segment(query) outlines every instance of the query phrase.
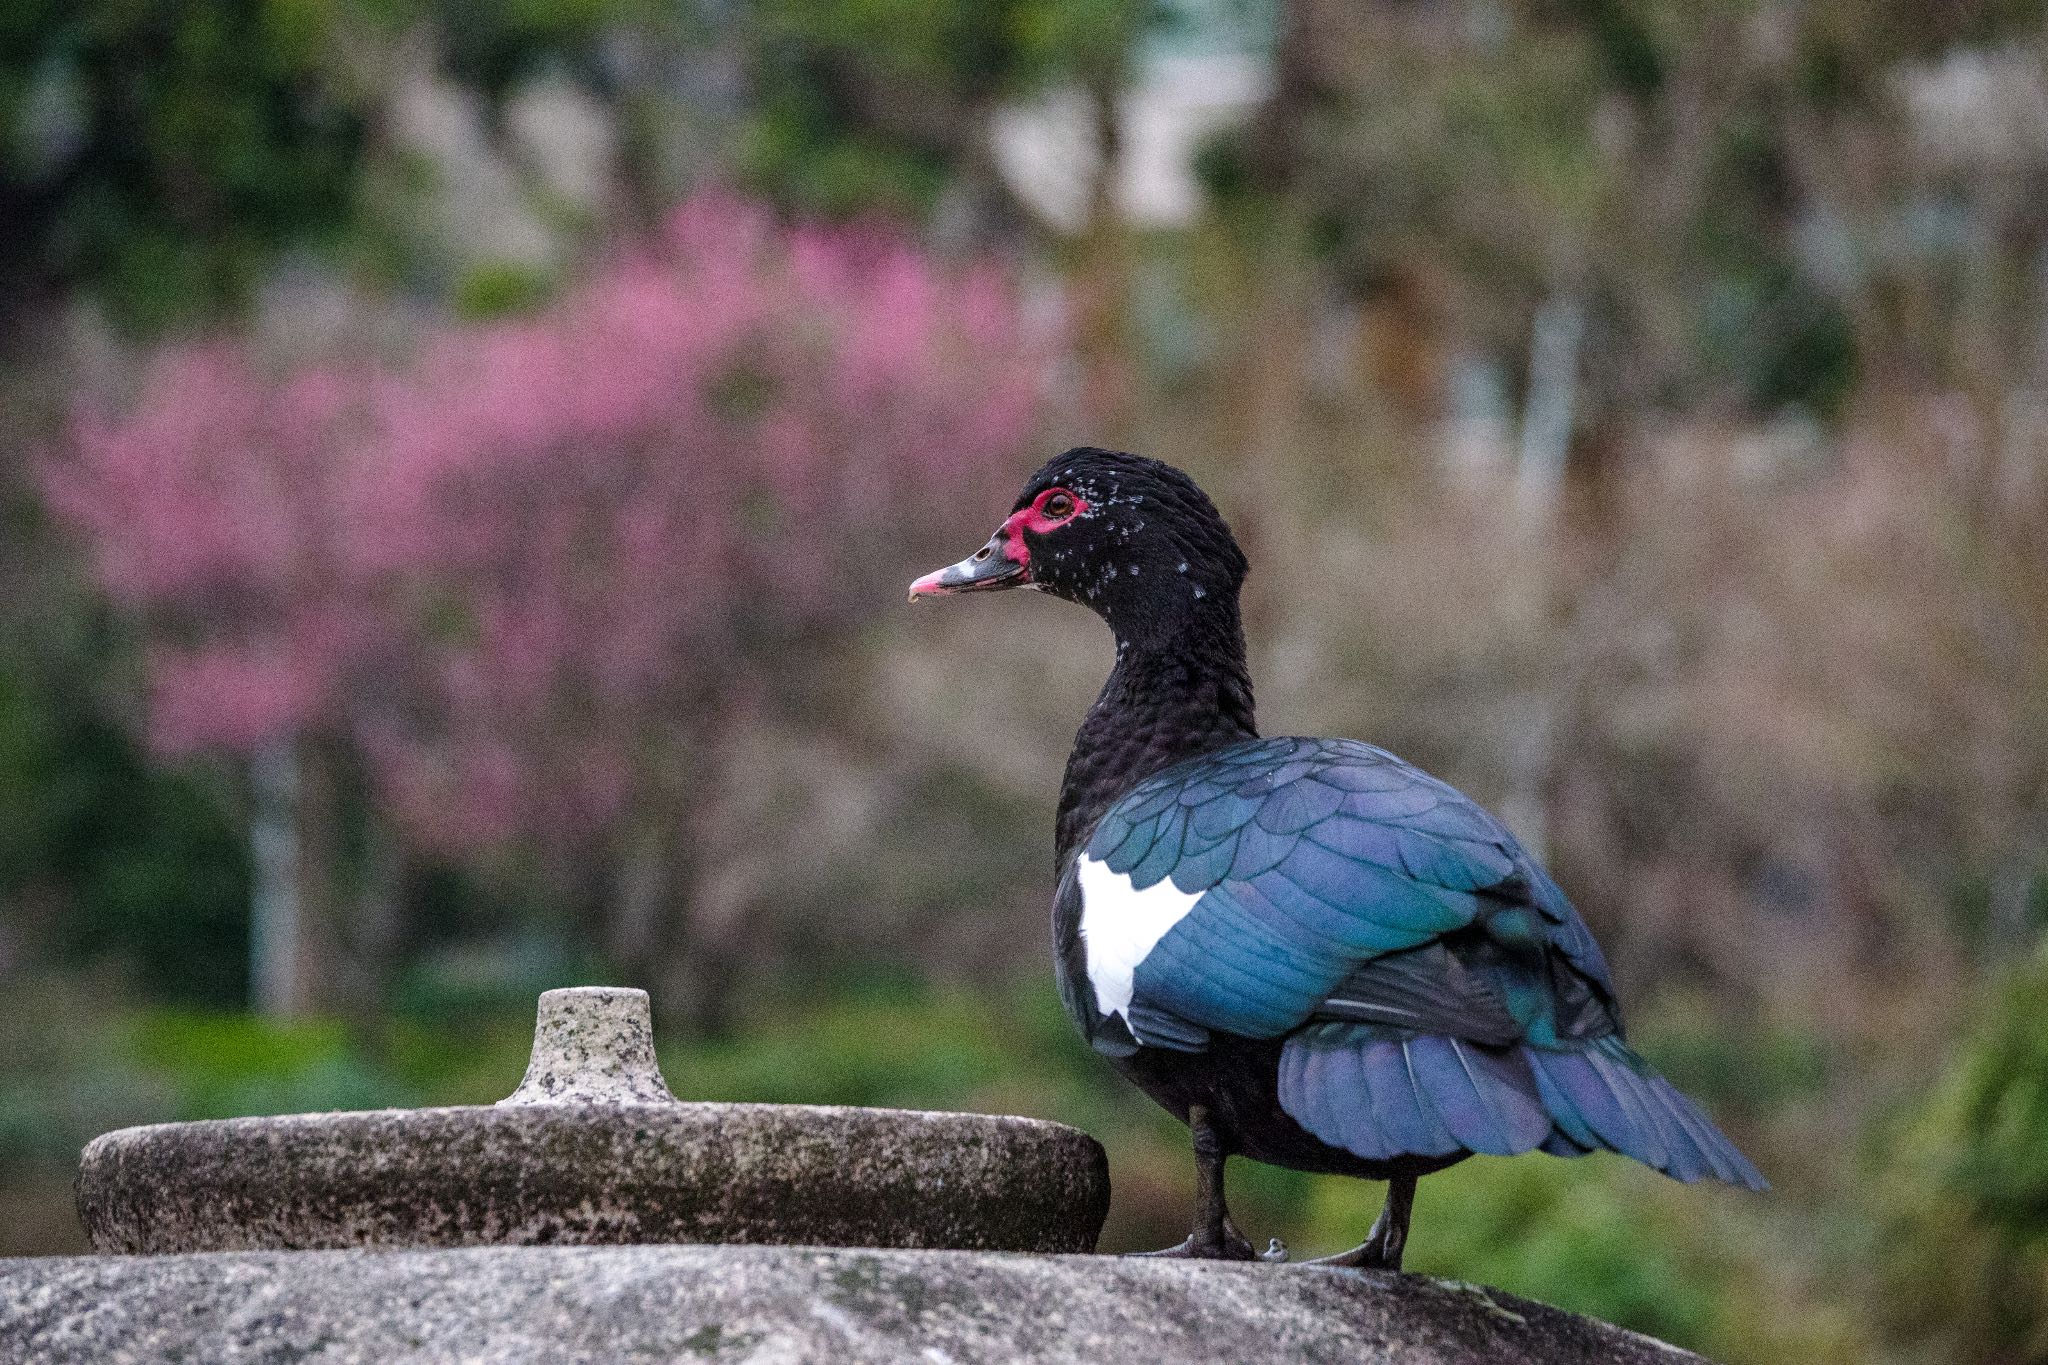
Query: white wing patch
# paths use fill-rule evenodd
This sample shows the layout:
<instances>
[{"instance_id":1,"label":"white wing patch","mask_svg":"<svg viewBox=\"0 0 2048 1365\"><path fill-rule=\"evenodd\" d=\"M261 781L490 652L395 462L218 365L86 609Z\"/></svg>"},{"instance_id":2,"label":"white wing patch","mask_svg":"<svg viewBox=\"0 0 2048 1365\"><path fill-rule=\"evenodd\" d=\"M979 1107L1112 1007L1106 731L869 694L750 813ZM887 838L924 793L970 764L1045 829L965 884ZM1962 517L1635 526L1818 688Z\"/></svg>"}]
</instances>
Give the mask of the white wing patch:
<instances>
[{"instance_id":1,"label":"white wing patch","mask_svg":"<svg viewBox=\"0 0 2048 1365\"><path fill-rule=\"evenodd\" d=\"M1168 931L1189 913L1204 893L1179 891L1169 876L1142 890L1135 888L1129 875L1113 872L1105 862L1084 855L1079 859L1077 873L1083 901L1079 930L1084 945L1087 973L1101 1015L1124 1014L1127 1024L1135 970Z\"/></svg>"}]
</instances>

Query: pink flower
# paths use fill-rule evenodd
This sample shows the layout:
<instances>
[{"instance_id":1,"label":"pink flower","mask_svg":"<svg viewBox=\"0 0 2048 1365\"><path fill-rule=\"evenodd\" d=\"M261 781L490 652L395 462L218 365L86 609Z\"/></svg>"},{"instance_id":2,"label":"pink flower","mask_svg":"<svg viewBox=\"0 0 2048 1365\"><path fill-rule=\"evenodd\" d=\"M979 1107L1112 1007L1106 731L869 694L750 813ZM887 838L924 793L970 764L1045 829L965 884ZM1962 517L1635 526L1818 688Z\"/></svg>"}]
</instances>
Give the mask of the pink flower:
<instances>
[{"instance_id":1,"label":"pink flower","mask_svg":"<svg viewBox=\"0 0 2048 1365\"><path fill-rule=\"evenodd\" d=\"M622 253L535 317L439 331L402 367L323 365L276 376L231 340L160 355L124 416L84 411L45 483L53 506L79 533L107 592L149 628L152 737L168 752L247 749L308 727L352 738L369 761L388 811L421 842L456 850L601 835L652 801L646 777L687 763L710 708L793 666L839 667L777 652L776 640L838 638L883 602L916 556L954 548L919 544L939 502L1014 481L1058 340L1029 325L1005 270L990 261L944 269L902 237L877 229L779 228L765 208L713 192L684 203L653 242ZM873 563L888 557L889 591L845 582L844 565Z\"/></svg>"}]
</instances>

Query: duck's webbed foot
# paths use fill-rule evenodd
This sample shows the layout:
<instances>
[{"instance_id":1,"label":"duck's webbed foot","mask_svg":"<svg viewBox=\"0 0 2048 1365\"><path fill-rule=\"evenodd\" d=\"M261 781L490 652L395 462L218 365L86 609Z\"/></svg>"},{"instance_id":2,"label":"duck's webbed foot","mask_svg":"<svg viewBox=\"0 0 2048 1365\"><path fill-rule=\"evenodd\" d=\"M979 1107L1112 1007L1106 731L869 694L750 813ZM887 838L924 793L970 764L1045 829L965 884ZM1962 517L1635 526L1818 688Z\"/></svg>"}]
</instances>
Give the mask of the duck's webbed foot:
<instances>
[{"instance_id":1,"label":"duck's webbed foot","mask_svg":"<svg viewBox=\"0 0 2048 1365\"><path fill-rule=\"evenodd\" d=\"M1281 1263L1288 1259L1288 1250L1279 1238L1270 1239L1267 1249L1261 1253L1227 1218L1222 1220L1220 1235L1212 1237L1194 1232L1180 1244L1159 1250L1129 1254L1144 1257L1203 1259Z\"/></svg>"},{"instance_id":2,"label":"duck's webbed foot","mask_svg":"<svg viewBox=\"0 0 2048 1365\"><path fill-rule=\"evenodd\" d=\"M1386 1203L1364 1242L1353 1250L1301 1263L1307 1265L1400 1271L1406 1241L1416 1182L1416 1177L1396 1177L1389 1181Z\"/></svg>"},{"instance_id":3,"label":"duck's webbed foot","mask_svg":"<svg viewBox=\"0 0 2048 1365\"><path fill-rule=\"evenodd\" d=\"M1304 1261L1302 1265L1389 1270L1400 1270L1400 1253L1388 1251L1382 1239L1375 1237L1348 1251Z\"/></svg>"},{"instance_id":4,"label":"duck's webbed foot","mask_svg":"<svg viewBox=\"0 0 2048 1365\"><path fill-rule=\"evenodd\" d=\"M1287 1260L1288 1251L1279 1239L1272 1239L1262 1253L1231 1223L1224 1198L1223 1167L1228 1155L1228 1145L1204 1106L1190 1105L1188 1116L1197 1168L1197 1205L1194 1229L1182 1243L1159 1251L1133 1254L1158 1257L1278 1263Z\"/></svg>"}]
</instances>

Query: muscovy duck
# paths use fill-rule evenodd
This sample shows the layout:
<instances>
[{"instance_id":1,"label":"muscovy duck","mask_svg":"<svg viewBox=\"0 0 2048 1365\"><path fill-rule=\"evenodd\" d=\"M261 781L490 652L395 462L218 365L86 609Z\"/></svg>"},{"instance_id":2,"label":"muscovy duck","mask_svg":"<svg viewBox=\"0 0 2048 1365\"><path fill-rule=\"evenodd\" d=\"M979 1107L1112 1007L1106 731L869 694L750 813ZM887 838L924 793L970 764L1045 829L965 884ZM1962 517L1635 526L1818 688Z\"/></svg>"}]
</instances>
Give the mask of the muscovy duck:
<instances>
[{"instance_id":1,"label":"muscovy duck","mask_svg":"<svg viewBox=\"0 0 2048 1365\"><path fill-rule=\"evenodd\" d=\"M1058 984L1065 1005L1091 1044L1150 1096L1191 1127L1199 1201L1190 1237L1159 1255L1284 1260L1277 1240L1261 1255L1229 1220L1222 1173L1228 1156L1389 1182L1385 1207L1362 1245L1323 1263L1399 1269L1417 1179L1474 1154L1619 1152L1687 1183L1705 1177L1762 1190L1762 1175L1697 1107L1630 1050L1603 953L1561 889L1503 824L1455 789L1375 746L1347 739L1259 737L1237 599L1248 564L1217 509L1187 475L1159 460L1079 447L1042 466L987 544L966 559L914 581L910 599L1026 586L1093 608L1115 633L1116 665L1077 733L1058 804L1053 924Z\"/></svg>"}]
</instances>

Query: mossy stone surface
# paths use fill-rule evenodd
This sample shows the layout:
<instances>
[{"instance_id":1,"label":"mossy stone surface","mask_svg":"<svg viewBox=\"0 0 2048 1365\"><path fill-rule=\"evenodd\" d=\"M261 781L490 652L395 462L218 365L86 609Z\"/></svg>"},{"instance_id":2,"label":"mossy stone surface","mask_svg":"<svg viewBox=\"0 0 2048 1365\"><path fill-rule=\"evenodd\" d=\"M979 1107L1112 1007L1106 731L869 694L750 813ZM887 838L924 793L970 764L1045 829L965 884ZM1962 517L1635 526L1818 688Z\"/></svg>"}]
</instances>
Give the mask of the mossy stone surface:
<instances>
[{"instance_id":1,"label":"mossy stone surface","mask_svg":"<svg viewBox=\"0 0 2048 1365\"><path fill-rule=\"evenodd\" d=\"M654 1044L649 996L638 988L576 987L548 990L539 996L535 1033L528 1067L517 1092L498 1103L502 1106L567 1103L672 1104L677 1102L660 1070Z\"/></svg>"},{"instance_id":2,"label":"mossy stone surface","mask_svg":"<svg viewBox=\"0 0 2048 1365\"><path fill-rule=\"evenodd\" d=\"M151 1254L245 1250L623 1244L692 1242L1073 1252L1092 1251L1109 1203L1107 1160L1097 1141L1065 1125L1013 1117L841 1107L678 1102L658 1070L647 993L633 988L585 987L546 991L540 998L531 1061L518 1091L497 1105L314 1114L145 1126L106 1133L85 1148L77 1187L81 1217L97 1251Z\"/></svg>"},{"instance_id":3,"label":"mossy stone surface","mask_svg":"<svg viewBox=\"0 0 2048 1365\"><path fill-rule=\"evenodd\" d=\"M71 1365L188 1360L227 1364L315 1359L326 1365L440 1365L455 1362L757 1362L933 1362L944 1365L1008 1362L1140 1362L1144 1365L1244 1362L1349 1365L1677 1365L1700 1358L1622 1330L1489 1290L1412 1276L1317 1268L1010 1254L749 1247L617 1247L69 1258L0 1262L0 1359Z\"/></svg>"},{"instance_id":4,"label":"mossy stone surface","mask_svg":"<svg viewBox=\"0 0 2048 1365\"><path fill-rule=\"evenodd\" d=\"M673 1103L639 1105L561 1103L322 1114L157 1125L109 1132L84 1149L78 1185L80 1215L98 1252L152 1254L225 1250L693 1242L1080 1252L1092 1250L1110 1199L1106 1157L1097 1141L1064 1125L1013 1117L836 1107Z\"/></svg>"}]
</instances>

